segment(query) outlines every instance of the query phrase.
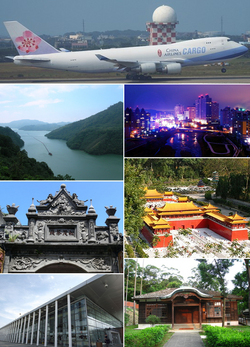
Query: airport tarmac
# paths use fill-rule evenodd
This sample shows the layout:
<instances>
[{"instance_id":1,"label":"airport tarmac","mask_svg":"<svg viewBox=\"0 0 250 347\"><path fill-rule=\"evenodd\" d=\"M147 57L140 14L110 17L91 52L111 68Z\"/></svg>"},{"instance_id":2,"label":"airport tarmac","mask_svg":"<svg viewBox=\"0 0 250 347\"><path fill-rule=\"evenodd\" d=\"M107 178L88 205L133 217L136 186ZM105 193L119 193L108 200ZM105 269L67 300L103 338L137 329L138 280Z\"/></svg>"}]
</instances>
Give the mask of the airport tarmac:
<instances>
[{"instance_id":1,"label":"airport tarmac","mask_svg":"<svg viewBox=\"0 0 250 347\"><path fill-rule=\"evenodd\" d=\"M250 84L250 76L231 76L219 75L217 76L210 76L205 78L200 76L198 77L193 76L191 77L186 76L170 77L154 77L149 80L127 80L124 75L124 78L118 77L92 78L94 77L88 78L84 77L84 78L39 78L35 79L23 78L17 78L0 80L0 83L14 83L12 84L21 83L64 83L99 84L143 84L147 83L151 84L160 83L179 84L177 83L188 84L192 83L196 84Z\"/></svg>"}]
</instances>

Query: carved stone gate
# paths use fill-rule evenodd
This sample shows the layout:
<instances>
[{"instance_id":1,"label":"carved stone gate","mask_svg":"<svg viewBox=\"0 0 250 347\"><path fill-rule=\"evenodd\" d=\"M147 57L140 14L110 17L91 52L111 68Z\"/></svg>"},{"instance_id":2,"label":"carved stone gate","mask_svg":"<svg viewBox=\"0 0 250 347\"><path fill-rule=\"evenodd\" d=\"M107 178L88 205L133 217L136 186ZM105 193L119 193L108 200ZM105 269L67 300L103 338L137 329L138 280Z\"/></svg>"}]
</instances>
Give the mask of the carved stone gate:
<instances>
[{"instance_id":1,"label":"carved stone gate","mask_svg":"<svg viewBox=\"0 0 250 347\"><path fill-rule=\"evenodd\" d=\"M66 272L119 272L118 267L118 256L122 252L123 246L123 238L118 229L119 218L115 216L116 210L113 206L106 207L106 211L108 216L105 222L106 226L96 226L97 214L91 202L90 207L85 205L86 201L79 200L75 192L71 195L66 189L65 184L62 184L60 190L55 195L49 194L46 200L38 201L39 205L35 206L33 201L27 213L28 225L24 226L20 225L15 215L18 209L18 205L7 206L9 214L2 217L5 223L0 228L1 247L5 252L3 271L5 273Z\"/></svg>"}]
</instances>

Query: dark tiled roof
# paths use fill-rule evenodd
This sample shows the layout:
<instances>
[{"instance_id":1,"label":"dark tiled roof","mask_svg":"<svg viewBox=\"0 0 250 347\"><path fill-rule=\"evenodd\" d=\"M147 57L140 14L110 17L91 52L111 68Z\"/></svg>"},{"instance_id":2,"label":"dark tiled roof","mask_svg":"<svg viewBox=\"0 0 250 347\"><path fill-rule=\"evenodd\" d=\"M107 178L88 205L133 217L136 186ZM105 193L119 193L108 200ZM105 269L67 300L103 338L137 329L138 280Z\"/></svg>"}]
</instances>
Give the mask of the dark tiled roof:
<instances>
[{"instance_id":1,"label":"dark tiled roof","mask_svg":"<svg viewBox=\"0 0 250 347\"><path fill-rule=\"evenodd\" d=\"M138 295L134 297L135 300L146 299L153 299L165 297L165 296L170 295L175 291L181 288L166 288L166 289L158 291L145 294L141 295ZM190 289L198 290L200 292L204 294L208 295L212 297L220 297L221 295L221 293L217 291L206 290L202 289L192 288L190 286ZM239 299L242 297L240 296L230 294L226 297L229 299ZM186 289L184 290L188 292L188 288L184 288Z\"/></svg>"}]
</instances>

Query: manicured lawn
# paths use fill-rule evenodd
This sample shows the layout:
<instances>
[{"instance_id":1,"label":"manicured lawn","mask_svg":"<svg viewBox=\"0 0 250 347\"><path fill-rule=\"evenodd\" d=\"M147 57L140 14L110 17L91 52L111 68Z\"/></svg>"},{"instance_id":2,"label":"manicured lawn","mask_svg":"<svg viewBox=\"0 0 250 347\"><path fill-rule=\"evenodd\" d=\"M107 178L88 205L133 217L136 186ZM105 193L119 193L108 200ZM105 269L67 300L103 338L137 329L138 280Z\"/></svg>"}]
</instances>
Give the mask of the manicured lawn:
<instances>
[{"instance_id":1,"label":"manicured lawn","mask_svg":"<svg viewBox=\"0 0 250 347\"><path fill-rule=\"evenodd\" d=\"M245 331L250 331L250 326L238 325L240 326L231 326L226 328L231 329L232 329L244 332Z\"/></svg>"}]
</instances>

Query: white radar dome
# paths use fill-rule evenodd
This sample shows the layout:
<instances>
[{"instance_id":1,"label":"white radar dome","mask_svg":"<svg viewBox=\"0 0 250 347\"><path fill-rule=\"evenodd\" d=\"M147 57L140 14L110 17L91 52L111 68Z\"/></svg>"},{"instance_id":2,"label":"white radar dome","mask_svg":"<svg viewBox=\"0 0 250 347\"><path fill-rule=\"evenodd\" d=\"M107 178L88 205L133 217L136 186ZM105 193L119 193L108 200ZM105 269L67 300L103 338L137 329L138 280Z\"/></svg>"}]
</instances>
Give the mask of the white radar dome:
<instances>
[{"instance_id":1,"label":"white radar dome","mask_svg":"<svg viewBox=\"0 0 250 347\"><path fill-rule=\"evenodd\" d=\"M154 23L173 23L177 22L177 18L176 13L174 9L168 6L164 5L162 5L155 10L152 17Z\"/></svg>"}]
</instances>

